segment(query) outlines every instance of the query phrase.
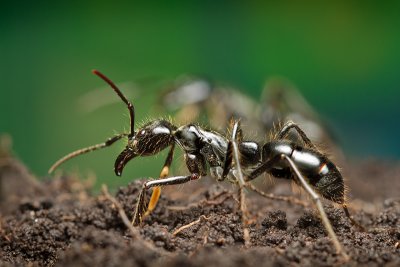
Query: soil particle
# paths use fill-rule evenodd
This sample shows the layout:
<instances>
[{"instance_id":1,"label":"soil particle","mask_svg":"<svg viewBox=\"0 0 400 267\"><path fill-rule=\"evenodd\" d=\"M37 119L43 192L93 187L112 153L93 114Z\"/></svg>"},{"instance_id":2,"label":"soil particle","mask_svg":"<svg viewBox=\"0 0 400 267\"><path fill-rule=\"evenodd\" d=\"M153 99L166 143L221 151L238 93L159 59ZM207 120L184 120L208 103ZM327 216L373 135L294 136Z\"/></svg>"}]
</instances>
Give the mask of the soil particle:
<instances>
[{"instance_id":1,"label":"soil particle","mask_svg":"<svg viewBox=\"0 0 400 267\"><path fill-rule=\"evenodd\" d=\"M262 222L262 226L263 226L268 229L272 227L276 227L278 229L282 230L286 230L287 228L287 226L286 213L280 210L273 212L268 212L267 216Z\"/></svg>"}]
</instances>

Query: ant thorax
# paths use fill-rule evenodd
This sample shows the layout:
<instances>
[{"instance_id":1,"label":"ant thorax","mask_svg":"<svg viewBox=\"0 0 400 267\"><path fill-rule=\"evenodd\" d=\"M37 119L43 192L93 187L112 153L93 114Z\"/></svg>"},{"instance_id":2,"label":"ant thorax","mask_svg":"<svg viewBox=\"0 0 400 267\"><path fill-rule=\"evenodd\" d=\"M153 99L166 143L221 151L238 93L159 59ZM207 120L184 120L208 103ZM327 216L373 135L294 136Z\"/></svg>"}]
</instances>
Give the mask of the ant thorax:
<instances>
[{"instance_id":1,"label":"ant thorax","mask_svg":"<svg viewBox=\"0 0 400 267\"><path fill-rule=\"evenodd\" d=\"M176 141L185 152L191 154L201 154L209 167L210 175L217 180L223 180L223 165L226 157L226 153L228 144L228 140L219 133L202 129L200 126L194 124L190 124L179 127L174 134ZM239 148L241 154L242 172L246 175L252 172L255 168L259 166L261 158L260 148L258 144L254 142L242 142ZM226 177L229 182L236 183L238 182L238 174L236 168L232 167L229 171Z\"/></svg>"},{"instance_id":2,"label":"ant thorax","mask_svg":"<svg viewBox=\"0 0 400 267\"><path fill-rule=\"evenodd\" d=\"M264 154L264 159L270 159L278 155L284 154L288 156L295 162L297 167L302 171L306 173L317 174L321 173L326 175L327 169L324 163L328 160L323 155L312 149L303 147L296 144L290 141L273 141L265 145ZM288 168L289 164L286 162L277 163L275 169Z\"/></svg>"},{"instance_id":3,"label":"ant thorax","mask_svg":"<svg viewBox=\"0 0 400 267\"><path fill-rule=\"evenodd\" d=\"M220 134L219 133L202 129L199 125L190 124L179 127L174 134L177 143L186 153L201 154L204 158L210 168L211 175L217 178L218 176L222 175L222 171L223 163L225 159L228 142L227 139ZM215 167L221 169L219 172L215 171Z\"/></svg>"},{"instance_id":4,"label":"ant thorax","mask_svg":"<svg viewBox=\"0 0 400 267\"><path fill-rule=\"evenodd\" d=\"M223 136L218 133L202 129L199 125L190 124L179 127L175 132L174 135L177 143L185 152L190 153L199 153L203 155L208 163L212 166L218 165L222 166L223 161L224 161L227 148L228 141Z\"/></svg>"}]
</instances>

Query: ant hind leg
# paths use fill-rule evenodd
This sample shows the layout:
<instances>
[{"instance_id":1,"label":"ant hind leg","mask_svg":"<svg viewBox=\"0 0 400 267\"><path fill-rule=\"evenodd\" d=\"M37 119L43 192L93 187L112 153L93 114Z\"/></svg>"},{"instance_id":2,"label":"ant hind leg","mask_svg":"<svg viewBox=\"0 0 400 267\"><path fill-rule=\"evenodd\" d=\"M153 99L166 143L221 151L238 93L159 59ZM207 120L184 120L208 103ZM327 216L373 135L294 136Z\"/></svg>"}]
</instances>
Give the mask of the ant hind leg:
<instances>
[{"instance_id":1,"label":"ant hind leg","mask_svg":"<svg viewBox=\"0 0 400 267\"><path fill-rule=\"evenodd\" d=\"M331 239L338 253L341 254L346 261L349 260L349 256L347 254L344 250L336 235L330 222L326 214L319 196L311 187L306 181L298 169L293 161L286 155L282 153L281 158L287 160L294 173L306 192L310 195L320 214L321 219L327 232Z\"/></svg>"},{"instance_id":2,"label":"ant hind leg","mask_svg":"<svg viewBox=\"0 0 400 267\"><path fill-rule=\"evenodd\" d=\"M311 148L317 150L317 149L315 146L307 136L303 130L295 123L293 121L289 121L285 123L285 124L280 130L276 137L276 139L281 140L285 138L289 133L290 130L293 129L298 133L304 143Z\"/></svg>"},{"instance_id":3,"label":"ant hind leg","mask_svg":"<svg viewBox=\"0 0 400 267\"><path fill-rule=\"evenodd\" d=\"M324 226L336 249L339 254L341 254L346 261L349 260L349 256L347 255L339 241L327 216L325 212L321 201L319 196L311 187L307 182L296 166L294 162L285 154L281 154L276 156L273 158L265 162L261 165L248 176L250 180L255 178L265 172L269 172L276 164L278 162L285 160L289 163L290 168L292 169L293 173L300 183L305 190L311 197L318 210Z\"/></svg>"},{"instance_id":4,"label":"ant hind leg","mask_svg":"<svg viewBox=\"0 0 400 267\"><path fill-rule=\"evenodd\" d=\"M362 232L366 232L367 231L366 228L356 221L350 214L347 207L347 204L342 204L343 209L347 218L349 219L352 224L353 225L359 228Z\"/></svg>"}]
</instances>

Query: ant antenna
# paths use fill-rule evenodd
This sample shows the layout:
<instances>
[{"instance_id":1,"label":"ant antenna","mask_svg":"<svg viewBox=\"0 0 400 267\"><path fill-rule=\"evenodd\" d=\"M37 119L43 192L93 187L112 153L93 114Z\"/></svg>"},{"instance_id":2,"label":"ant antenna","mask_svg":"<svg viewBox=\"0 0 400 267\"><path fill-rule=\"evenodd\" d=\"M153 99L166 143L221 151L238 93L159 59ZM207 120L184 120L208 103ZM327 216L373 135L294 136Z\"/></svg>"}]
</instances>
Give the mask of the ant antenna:
<instances>
[{"instance_id":1,"label":"ant antenna","mask_svg":"<svg viewBox=\"0 0 400 267\"><path fill-rule=\"evenodd\" d=\"M66 161L70 160L70 159L78 156L84 154L100 149L110 146L116 142L117 141L126 136L128 136L128 134L124 133L122 133L110 138L103 143L80 149L72 152L60 159L52 165L48 171L49 175L50 174L60 165Z\"/></svg>"},{"instance_id":2,"label":"ant antenna","mask_svg":"<svg viewBox=\"0 0 400 267\"><path fill-rule=\"evenodd\" d=\"M110 146L117 141L126 136L131 139L134 135L134 117L135 119L134 107L131 102L129 102L116 85L107 77L103 74L97 70L92 70L92 73L98 76L111 86L112 88L118 95L127 106L130 114L130 134L122 133L110 138L104 142L100 144L95 145L81 149L72 152L60 159L51 166L48 173L52 173L57 167L66 161L83 154L89 153L89 152L100 149Z\"/></svg>"},{"instance_id":3,"label":"ant antenna","mask_svg":"<svg viewBox=\"0 0 400 267\"><path fill-rule=\"evenodd\" d=\"M131 102L130 103L127 99L116 85L107 77L103 74L97 70L92 70L92 73L98 76L111 86L112 88L126 105L127 105L130 115L130 132L128 136L131 139L134 135L134 122L135 116L134 107Z\"/></svg>"}]
</instances>

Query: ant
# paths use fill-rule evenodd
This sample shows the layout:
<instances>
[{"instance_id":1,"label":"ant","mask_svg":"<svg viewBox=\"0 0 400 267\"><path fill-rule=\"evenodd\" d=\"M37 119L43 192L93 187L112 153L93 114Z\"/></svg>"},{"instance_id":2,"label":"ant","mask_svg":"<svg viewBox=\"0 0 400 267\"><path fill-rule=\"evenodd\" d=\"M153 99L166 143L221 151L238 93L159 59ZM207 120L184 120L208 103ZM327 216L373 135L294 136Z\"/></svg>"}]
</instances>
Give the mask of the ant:
<instances>
[{"instance_id":1,"label":"ant","mask_svg":"<svg viewBox=\"0 0 400 267\"><path fill-rule=\"evenodd\" d=\"M140 156L152 156L169 147L169 151L160 175L160 179L145 182L138 198L136 207L132 222L135 226L140 224L144 216L155 208L160 195L160 186L181 184L200 179L208 173L218 181L222 181L226 179L233 184L238 184L241 190L245 187L255 190L249 182L266 172L276 178L292 180L303 188L311 197L318 210L324 226L336 249L346 260L348 257L339 241L325 212L321 201L320 196L342 206L346 215L353 224L361 227L350 215L346 204L344 180L336 165L317 149L299 126L292 121L288 122L273 136L272 140L262 145L256 142L244 140L239 121L233 122L231 138L227 138L218 132L204 129L198 125L192 123L178 127L166 120L162 119L151 121L135 131L135 111L134 107L111 80L97 70L92 72L108 83L116 93L127 106L130 114L130 133L122 133L110 138L106 142L75 151L58 160L49 170L50 174L62 163L72 158L92 151L110 146L123 137L128 137L128 142L125 149L120 153L115 162L114 169L116 175L120 177L125 166L131 159ZM184 159L190 175L167 177L173 158L175 145L179 146L184 151ZM303 143L291 141L288 137L291 131L296 132ZM153 187L153 193L146 208L145 193ZM244 213L244 206L241 202L242 217Z\"/></svg>"}]
</instances>

